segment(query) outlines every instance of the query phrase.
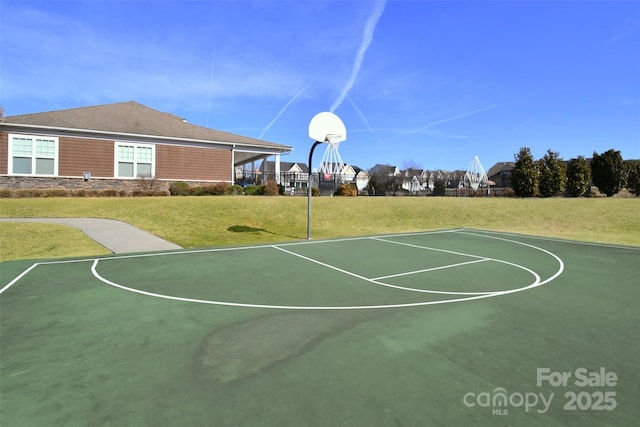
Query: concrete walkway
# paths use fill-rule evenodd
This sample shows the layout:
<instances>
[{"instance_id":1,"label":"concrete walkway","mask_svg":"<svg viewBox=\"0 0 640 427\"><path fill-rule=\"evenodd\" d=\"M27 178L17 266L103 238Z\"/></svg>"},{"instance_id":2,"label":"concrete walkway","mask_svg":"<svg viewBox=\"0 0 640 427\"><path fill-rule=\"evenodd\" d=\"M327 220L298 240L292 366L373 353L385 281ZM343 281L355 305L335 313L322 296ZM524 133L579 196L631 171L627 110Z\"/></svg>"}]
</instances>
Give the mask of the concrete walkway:
<instances>
[{"instance_id":1,"label":"concrete walkway","mask_svg":"<svg viewBox=\"0 0 640 427\"><path fill-rule=\"evenodd\" d=\"M156 251L182 249L181 247L135 227L127 223L120 221L107 219L87 218L0 218L0 221L21 222L29 222L52 223L61 224L78 228L91 238L114 253L122 253Z\"/></svg>"}]
</instances>

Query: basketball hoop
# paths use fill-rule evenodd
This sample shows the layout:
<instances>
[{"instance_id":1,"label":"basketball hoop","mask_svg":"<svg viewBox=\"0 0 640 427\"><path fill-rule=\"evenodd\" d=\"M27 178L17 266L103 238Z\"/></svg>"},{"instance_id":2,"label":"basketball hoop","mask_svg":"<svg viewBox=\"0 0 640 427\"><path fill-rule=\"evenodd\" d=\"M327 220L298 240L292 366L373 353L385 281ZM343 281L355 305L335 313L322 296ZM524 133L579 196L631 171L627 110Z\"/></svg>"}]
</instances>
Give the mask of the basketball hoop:
<instances>
[{"instance_id":1,"label":"basketball hoop","mask_svg":"<svg viewBox=\"0 0 640 427\"><path fill-rule=\"evenodd\" d=\"M487 174L481 164L477 155L476 155L470 164L467 170L461 183L463 185L468 184L470 188L476 192L481 185L486 185L488 180Z\"/></svg>"},{"instance_id":2,"label":"basketball hoop","mask_svg":"<svg viewBox=\"0 0 640 427\"><path fill-rule=\"evenodd\" d=\"M346 140L346 129L344 124L338 116L330 112L322 112L315 115L309 124L309 137L315 141L310 151L308 168L309 168L307 189L308 205L307 232L307 240L311 240L311 210L312 190L311 186L312 168L312 159L313 153L317 145L324 143L328 143L329 147L329 151L337 153L339 143ZM329 172L322 168L324 173ZM340 158L340 165L342 163Z\"/></svg>"},{"instance_id":3,"label":"basketball hoop","mask_svg":"<svg viewBox=\"0 0 640 427\"><path fill-rule=\"evenodd\" d=\"M326 135L326 139L324 140L330 144L340 144L338 143L344 140L344 139L342 135L338 134L330 134Z\"/></svg>"},{"instance_id":4,"label":"basketball hoop","mask_svg":"<svg viewBox=\"0 0 640 427\"><path fill-rule=\"evenodd\" d=\"M321 112L313 117L309 125L309 137L315 141L332 143L339 142L346 140L346 129L341 119L333 113L327 112Z\"/></svg>"}]
</instances>

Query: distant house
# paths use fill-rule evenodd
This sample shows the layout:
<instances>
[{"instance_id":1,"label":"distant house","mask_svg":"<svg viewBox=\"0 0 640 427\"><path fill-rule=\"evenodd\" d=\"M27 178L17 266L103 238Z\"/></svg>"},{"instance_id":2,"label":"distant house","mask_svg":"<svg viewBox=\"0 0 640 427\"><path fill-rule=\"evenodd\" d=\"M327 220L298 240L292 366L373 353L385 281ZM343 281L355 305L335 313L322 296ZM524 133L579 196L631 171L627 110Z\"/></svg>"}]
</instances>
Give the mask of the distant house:
<instances>
[{"instance_id":1,"label":"distant house","mask_svg":"<svg viewBox=\"0 0 640 427\"><path fill-rule=\"evenodd\" d=\"M377 164L369 170L369 176L386 177L393 177L401 175L400 169L396 166L379 164Z\"/></svg>"},{"instance_id":2,"label":"distant house","mask_svg":"<svg viewBox=\"0 0 640 427\"><path fill-rule=\"evenodd\" d=\"M448 182L450 178L449 174L447 172L440 170L432 171L428 171L424 171L425 180L423 183L424 189L434 190L435 186L435 182L440 181Z\"/></svg>"},{"instance_id":3,"label":"distant house","mask_svg":"<svg viewBox=\"0 0 640 427\"><path fill-rule=\"evenodd\" d=\"M407 191L414 194L418 192L423 191L427 188L428 178L427 170L421 169L415 169L411 168L400 172L402 177L403 177L402 188Z\"/></svg>"},{"instance_id":4,"label":"distant house","mask_svg":"<svg viewBox=\"0 0 640 427\"><path fill-rule=\"evenodd\" d=\"M260 169L264 175L266 180L274 180L282 185L287 189L293 188L296 189L307 188L309 176L308 175L308 167L305 163L285 162L280 162L279 170L276 174L276 163L273 161L267 161L260 164Z\"/></svg>"},{"instance_id":5,"label":"distant house","mask_svg":"<svg viewBox=\"0 0 640 427\"><path fill-rule=\"evenodd\" d=\"M364 170L357 167L354 167L354 171L356 171L355 181L358 191L362 191L367 188L370 180L368 172Z\"/></svg>"},{"instance_id":6,"label":"distant house","mask_svg":"<svg viewBox=\"0 0 640 427\"><path fill-rule=\"evenodd\" d=\"M343 168L342 169L339 173L341 182L347 183L351 183L355 181L355 178L357 174L356 170L349 164L344 164Z\"/></svg>"},{"instance_id":7,"label":"distant house","mask_svg":"<svg viewBox=\"0 0 640 427\"><path fill-rule=\"evenodd\" d=\"M128 102L7 117L0 121L0 188L131 188L134 182L143 178L154 179L165 190L173 180L194 183L235 182L237 170L273 156L278 164L282 155L291 152L293 147L194 125L175 115L161 112L132 101Z\"/></svg>"},{"instance_id":8,"label":"distant house","mask_svg":"<svg viewBox=\"0 0 640 427\"><path fill-rule=\"evenodd\" d=\"M489 181L495 182L495 187L501 188L502 187L511 187L511 179L512 173L515 163L513 162L498 162L488 170L487 174Z\"/></svg>"}]
</instances>

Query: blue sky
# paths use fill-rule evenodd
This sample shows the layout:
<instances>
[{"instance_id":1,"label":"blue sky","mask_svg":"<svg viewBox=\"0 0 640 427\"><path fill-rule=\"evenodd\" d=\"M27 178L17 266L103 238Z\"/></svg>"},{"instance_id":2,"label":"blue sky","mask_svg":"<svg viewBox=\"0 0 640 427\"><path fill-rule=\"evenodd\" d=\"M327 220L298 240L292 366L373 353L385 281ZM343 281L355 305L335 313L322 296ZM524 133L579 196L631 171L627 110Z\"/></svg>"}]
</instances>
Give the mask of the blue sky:
<instances>
[{"instance_id":1,"label":"blue sky","mask_svg":"<svg viewBox=\"0 0 640 427\"><path fill-rule=\"evenodd\" d=\"M626 158L640 159L640 1L537 1L316 0L214 1L51 1L3 0L0 7L0 101L6 116L134 100L153 108L179 115L192 123L293 146L295 151L281 160L306 162L313 141L308 138L308 123L317 112L334 111L347 127L347 139L338 150L344 161L367 169L378 163L434 169L465 169L477 154L486 170L498 161L511 161L521 146L530 147L536 159L551 149L567 159L615 148ZM323 157L318 150L313 163Z\"/></svg>"}]
</instances>

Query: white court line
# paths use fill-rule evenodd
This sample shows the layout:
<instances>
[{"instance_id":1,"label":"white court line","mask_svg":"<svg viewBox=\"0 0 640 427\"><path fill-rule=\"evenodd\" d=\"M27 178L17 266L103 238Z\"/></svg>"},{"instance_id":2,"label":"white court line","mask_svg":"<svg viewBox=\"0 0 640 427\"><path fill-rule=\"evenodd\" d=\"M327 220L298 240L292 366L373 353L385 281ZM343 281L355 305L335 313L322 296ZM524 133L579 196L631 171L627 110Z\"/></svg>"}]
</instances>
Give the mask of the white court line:
<instances>
[{"instance_id":1,"label":"white court line","mask_svg":"<svg viewBox=\"0 0 640 427\"><path fill-rule=\"evenodd\" d=\"M399 304L368 305L358 306L297 306L256 304L194 299L158 294L127 287L110 281L100 276L96 269L99 260L97 258L92 266L91 270L95 277L107 284L121 289L127 291L139 294L163 299L194 303L250 308L278 309L291 310L318 310L322 311L333 310L348 310L371 309L402 308L432 305L467 301L491 297L496 295L492 294L477 295L464 298L459 298L446 300Z\"/></svg>"},{"instance_id":2,"label":"white court line","mask_svg":"<svg viewBox=\"0 0 640 427\"><path fill-rule=\"evenodd\" d=\"M374 281L385 279L398 277L416 274L433 271L451 268L466 265L488 261L493 261L488 258L483 258L485 259L480 259L472 261L464 262L436 267L425 269L407 272L390 275L372 278Z\"/></svg>"},{"instance_id":3,"label":"white court line","mask_svg":"<svg viewBox=\"0 0 640 427\"><path fill-rule=\"evenodd\" d=\"M111 286L134 293L164 299L185 302L249 308L277 309L292 310L318 310L322 311L335 310L385 309L390 308L405 308L468 301L487 298L502 294L504 292L489 293L445 300L429 301L413 303L373 305L351 306L298 306L257 304L207 300L180 297L154 293L124 286L110 281L99 274L96 268L100 259L95 259L91 269L93 275L101 281ZM508 291L510 293L525 289L525 288ZM538 283L537 286L545 283Z\"/></svg>"},{"instance_id":4,"label":"white court line","mask_svg":"<svg viewBox=\"0 0 640 427\"><path fill-rule=\"evenodd\" d=\"M38 263L34 263L34 264L24 271L10 282L1 289L0 290L0 295L9 288L16 283L23 277L40 264Z\"/></svg>"},{"instance_id":5,"label":"white court line","mask_svg":"<svg viewBox=\"0 0 640 427\"><path fill-rule=\"evenodd\" d=\"M488 258L476 255L469 254L453 251L435 248L418 245L395 241L377 237L373 237L370 239L374 240L389 243L421 249L452 254L457 255L485 260L491 258Z\"/></svg>"},{"instance_id":6,"label":"white court line","mask_svg":"<svg viewBox=\"0 0 640 427\"><path fill-rule=\"evenodd\" d=\"M135 254L112 256L107 256L95 258L72 259L51 261L47 261L36 263L23 272L0 290L0 295L16 283L30 271L37 266L44 265L62 264L83 262L87 262L97 260L111 260L165 256L195 254L219 252L258 249L274 248L272 244L265 245L213 248L163 252L156 252L140 254ZM314 244L331 243L347 241L353 241L370 239L372 236L363 236L359 237L322 240L283 243L278 246L288 246ZM414 233L403 233L384 235L379 237L392 237L416 235L424 235L448 233L457 231L462 229L449 229L445 230L437 230Z\"/></svg>"},{"instance_id":7,"label":"white court line","mask_svg":"<svg viewBox=\"0 0 640 427\"><path fill-rule=\"evenodd\" d=\"M332 269L344 274L349 275L370 283L381 286L406 291L424 293L435 294L458 295L480 295L489 294L495 291L477 292L466 292L444 291L439 291L407 287L382 282L377 279L371 279L326 263L279 247L274 245L273 248L303 259L307 261L312 262L327 268ZM538 281L540 277L533 273L534 276Z\"/></svg>"},{"instance_id":8,"label":"white court line","mask_svg":"<svg viewBox=\"0 0 640 427\"><path fill-rule=\"evenodd\" d=\"M485 230L462 229L449 230L454 233L459 233L468 234L473 232L478 233L494 234L501 235L548 241L563 243L608 248L621 249L636 250L640 251L640 247L632 246L626 246L602 243L588 242L584 242L573 240L556 238L513 233ZM484 235L480 235L481 237L485 237Z\"/></svg>"},{"instance_id":9,"label":"white court line","mask_svg":"<svg viewBox=\"0 0 640 427\"><path fill-rule=\"evenodd\" d=\"M501 263L525 270L531 274L536 278L536 282L534 284L541 280L540 276L534 271L521 265L511 262L495 258L483 257L475 255L452 251L434 248L412 244L383 239L381 238L372 238L373 240L377 240L383 242L407 246L419 249L430 250L454 254L456 255L477 258L480 260L486 260ZM535 246L516 241L512 241L507 239L503 239L495 238L497 239L519 244L543 251L554 256L554 255L549 252ZM454 292L434 291L429 291L432 293L437 293L454 294ZM482 293L500 293L505 291L488 291ZM562 262L557 256L556 259L560 261L562 268L565 268ZM478 235L479 237L494 238L490 236L485 236ZM462 231L456 230L455 233L465 233ZM473 294L471 293L459 293L462 294Z\"/></svg>"},{"instance_id":10,"label":"white court line","mask_svg":"<svg viewBox=\"0 0 640 427\"><path fill-rule=\"evenodd\" d=\"M23 277L37 266L61 264L86 262L95 260L92 258L90 259L83 259L67 260L51 261L39 262L35 263L28 268L1 289L0 290L0 295L7 290L16 283Z\"/></svg>"},{"instance_id":11,"label":"white court line","mask_svg":"<svg viewBox=\"0 0 640 427\"><path fill-rule=\"evenodd\" d=\"M459 253L459 255L473 257L505 263L532 273L536 279L532 284L524 287L503 291L477 293L447 292L425 290L401 287L387 284L363 277L343 270L344 273L359 277L366 281L379 285L416 292L441 294L472 295L467 297L444 300L402 304L391 304L360 306L327 306L323 307L303 306L286 306L238 303L230 302L193 299L157 294L126 287L109 281L99 275L96 268L100 260L106 260L171 255L251 249L274 248L305 258L305 257L272 245L267 245L230 248L214 248L198 250L143 254L139 254L101 258L45 262L34 264L1 290L0 294L17 282L36 266L41 265L93 261L91 269L93 276L105 283L132 292L155 297L173 300L210 304L242 307L292 309L307 310L332 310L411 307L467 301L514 293L529 289L546 284L558 277L564 271L564 265L561 259L552 253L541 248L513 240L496 238L508 242L524 245L544 252L554 257L560 263L560 268L554 275L543 281L535 272L520 265L496 259L484 258L474 255ZM384 241L383 237L394 237L448 233L464 232L465 229L454 229L415 233L407 233L379 236L380 240ZM281 244L280 246L286 246L371 239L371 237L361 237L342 239L324 240L309 242L297 242ZM412 245L422 249L435 249L431 248ZM403 244L399 242L386 241L390 243ZM312 262L319 262L310 258L306 258ZM476 236L491 238L480 234ZM327 264L325 266L333 268Z\"/></svg>"}]
</instances>

